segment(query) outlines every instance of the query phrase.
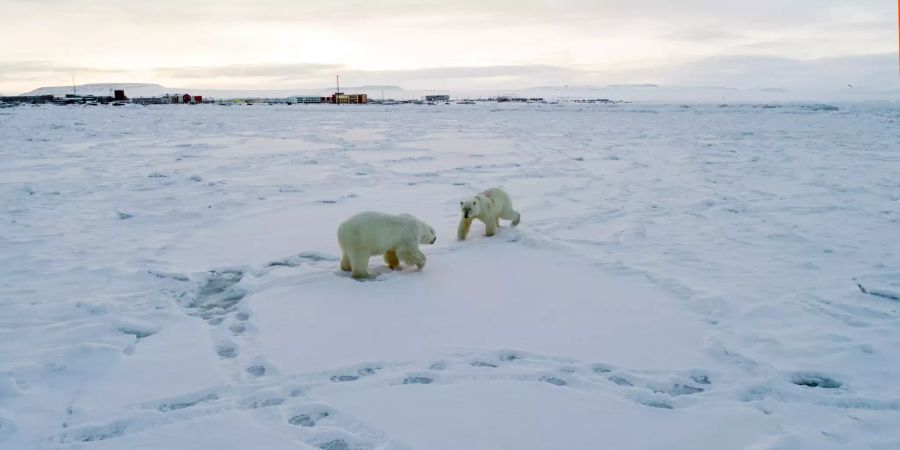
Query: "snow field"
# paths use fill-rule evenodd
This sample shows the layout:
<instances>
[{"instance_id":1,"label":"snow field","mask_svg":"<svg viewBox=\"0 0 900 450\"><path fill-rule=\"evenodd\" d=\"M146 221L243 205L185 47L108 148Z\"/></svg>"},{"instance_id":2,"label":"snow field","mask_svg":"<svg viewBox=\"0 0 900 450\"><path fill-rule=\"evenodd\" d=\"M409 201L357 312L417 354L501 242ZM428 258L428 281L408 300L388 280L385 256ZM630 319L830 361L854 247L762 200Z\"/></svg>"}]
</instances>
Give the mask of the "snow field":
<instances>
[{"instance_id":1,"label":"snow field","mask_svg":"<svg viewBox=\"0 0 900 450\"><path fill-rule=\"evenodd\" d=\"M0 194L4 211L0 237L0 449L213 448L718 448L898 448L900 341L896 284L900 154L900 114L893 105L872 103L825 108L807 104L767 108L751 105L475 105L370 107L19 107L0 112ZM379 279L356 283L339 270L335 229L341 220L365 209L412 213L437 229L438 243L422 247L429 260L424 271L389 271L378 257L370 262ZM509 191L523 223L486 239L477 221L467 242L454 241L459 201L491 185Z\"/></svg>"}]
</instances>

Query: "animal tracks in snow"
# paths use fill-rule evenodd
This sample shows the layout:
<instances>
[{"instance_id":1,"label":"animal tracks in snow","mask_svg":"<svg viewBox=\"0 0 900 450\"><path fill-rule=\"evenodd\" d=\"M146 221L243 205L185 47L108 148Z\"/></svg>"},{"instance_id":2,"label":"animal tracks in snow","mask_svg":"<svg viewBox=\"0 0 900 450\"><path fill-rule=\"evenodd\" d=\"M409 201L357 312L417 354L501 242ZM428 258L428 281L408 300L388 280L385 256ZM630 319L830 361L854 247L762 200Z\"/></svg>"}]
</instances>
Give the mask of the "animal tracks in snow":
<instances>
[{"instance_id":1,"label":"animal tracks in snow","mask_svg":"<svg viewBox=\"0 0 900 450\"><path fill-rule=\"evenodd\" d=\"M405 448L402 444L392 441L380 431L318 398L341 391L360 392L370 389L432 389L436 386L492 382L541 383L552 389L572 389L621 398L643 407L666 410L701 406L708 393L713 392L739 403L754 402L770 398L783 401L838 405L847 408L882 409L900 409L900 401L864 399L854 395L836 378L814 373L794 373L765 377L753 390L745 390L746 380L728 380L727 374L696 370L675 371L631 370L606 364L586 363L564 358L508 351L455 354L436 360L402 363L369 363L335 371L283 376L268 376L264 366L251 366L258 381L214 388L132 406L125 417L114 417L98 423L71 424L53 439L63 445L121 438L131 433L178 423L200 417L241 411L273 430L317 448L369 449L374 448ZM832 391L830 396L822 396L821 391Z\"/></svg>"},{"instance_id":2,"label":"animal tracks in snow","mask_svg":"<svg viewBox=\"0 0 900 450\"><path fill-rule=\"evenodd\" d=\"M203 319L209 326L214 343L213 351L238 383L270 376L276 371L259 352L255 334L256 328L252 320L252 312L246 309L242 301L247 295L266 289L268 283L278 283L286 270L295 271L300 268L312 269L312 274L329 272L338 259L334 256L316 252L303 252L255 267L247 266L219 268L193 275L161 272L150 272L155 276L167 282L164 292L172 296L177 304L185 314ZM123 331L140 337L156 331L132 326ZM269 276L276 272L281 276Z\"/></svg>"},{"instance_id":3,"label":"animal tracks in snow","mask_svg":"<svg viewBox=\"0 0 900 450\"><path fill-rule=\"evenodd\" d=\"M273 430L311 446L324 449L405 448L374 427L320 399L325 392L354 392L372 389L437 389L454 384L498 382L540 384L546 389L585 391L626 400L640 407L663 411L697 407L712 398L726 398L738 404L775 401L817 404L848 408L900 410L900 400L873 400L854 395L838 377L810 372L779 372L773 369L753 374L757 382L749 384L732 374L697 369L674 371L632 370L603 363L592 363L509 350L456 354L433 360L406 362L375 361L333 371L284 376L260 351L253 311L243 299L289 279L300 284L334 273L335 256L306 252L253 267L245 266L216 269L200 274L155 274L166 281L168 291L185 314L207 322L214 343L212 350L235 381L232 385L138 405L124 416L97 423L71 424L54 439L62 445L118 439L143 430L167 426L198 418L242 411ZM519 229L489 244L512 242L533 243L534 236L525 236ZM153 330L131 325L123 330L140 338Z\"/></svg>"}]
</instances>

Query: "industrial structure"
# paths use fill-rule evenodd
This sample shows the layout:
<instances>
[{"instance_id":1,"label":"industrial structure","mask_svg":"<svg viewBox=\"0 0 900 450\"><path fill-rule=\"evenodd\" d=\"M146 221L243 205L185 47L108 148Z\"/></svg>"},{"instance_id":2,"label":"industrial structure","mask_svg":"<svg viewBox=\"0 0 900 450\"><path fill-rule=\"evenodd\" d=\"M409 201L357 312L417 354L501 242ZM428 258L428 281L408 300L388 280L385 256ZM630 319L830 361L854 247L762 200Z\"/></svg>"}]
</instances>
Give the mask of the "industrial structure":
<instances>
[{"instance_id":1,"label":"industrial structure","mask_svg":"<svg viewBox=\"0 0 900 450\"><path fill-rule=\"evenodd\" d=\"M49 103L54 101L54 95L38 95L36 96L0 96L0 103L23 103L34 104Z\"/></svg>"},{"instance_id":2,"label":"industrial structure","mask_svg":"<svg viewBox=\"0 0 900 450\"><path fill-rule=\"evenodd\" d=\"M324 103L337 104L364 104L368 103L367 94L346 94L340 90L339 75L336 75L336 91L329 97L324 97Z\"/></svg>"}]
</instances>

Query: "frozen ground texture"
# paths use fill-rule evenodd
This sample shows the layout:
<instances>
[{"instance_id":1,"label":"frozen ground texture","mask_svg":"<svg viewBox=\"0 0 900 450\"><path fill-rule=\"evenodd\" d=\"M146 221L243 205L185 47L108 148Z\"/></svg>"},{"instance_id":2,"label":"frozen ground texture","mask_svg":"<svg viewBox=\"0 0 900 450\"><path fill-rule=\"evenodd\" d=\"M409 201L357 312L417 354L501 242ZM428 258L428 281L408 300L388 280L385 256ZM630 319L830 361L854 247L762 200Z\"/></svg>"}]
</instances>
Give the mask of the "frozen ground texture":
<instances>
[{"instance_id":1,"label":"frozen ground texture","mask_svg":"<svg viewBox=\"0 0 900 450\"><path fill-rule=\"evenodd\" d=\"M625 105L463 105L368 107L20 107L0 112L0 449L520 449L570 448L797 449L900 449L900 110L891 104L748 106ZM376 282L354 282L338 270L337 223L365 209L413 213L437 228L437 245L422 247L430 260L424 271L389 272L375 257ZM495 184L508 189L522 215L522 224L485 239L478 224L467 242L454 241L458 201Z\"/></svg>"}]
</instances>

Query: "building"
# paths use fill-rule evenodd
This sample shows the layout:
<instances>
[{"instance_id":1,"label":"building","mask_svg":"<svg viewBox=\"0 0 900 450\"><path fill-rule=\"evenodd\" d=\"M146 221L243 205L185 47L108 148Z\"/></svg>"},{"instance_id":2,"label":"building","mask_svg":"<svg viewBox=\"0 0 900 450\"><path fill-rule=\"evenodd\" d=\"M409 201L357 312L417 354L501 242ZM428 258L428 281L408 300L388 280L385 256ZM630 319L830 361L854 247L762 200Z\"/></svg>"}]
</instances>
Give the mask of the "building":
<instances>
[{"instance_id":1,"label":"building","mask_svg":"<svg viewBox=\"0 0 900 450\"><path fill-rule=\"evenodd\" d=\"M327 98L326 97L312 96L298 96L293 98L294 102L298 104L312 104L325 103Z\"/></svg>"},{"instance_id":2,"label":"building","mask_svg":"<svg viewBox=\"0 0 900 450\"><path fill-rule=\"evenodd\" d=\"M73 94L67 94L63 97L54 97L52 101L55 104L61 105L78 104L88 104L92 105L101 104L107 104L114 101L114 97L110 96L102 96L86 95L82 96Z\"/></svg>"},{"instance_id":3,"label":"building","mask_svg":"<svg viewBox=\"0 0 900 450\"><path fill-rule=\"evenodd\" d=\"M170 99L167 95L163 97L142 97L132 98L131 102L135 104L145 105L156 104L166 104L171 103Z\"/></svg>"},{"instance_id":4,"label":"building","mask_svg":"<svg viewBox=\"0 0 900 450\"><path fill-rule=\"evenodd\" d=\"M54 95L39 95L37 96L0 96L0 102L5 103L30 103L34 104L45 103L51 103L54 99Z\"/></svg>"},{"instance_id":5,"label":"building","mask_svg":"<svg viewBox=\"0 0 900 450\"><path fill-rule=\"evenodd\" d=\"M364 104L368 103L367 94L346 94L342 92L336 92L329 97L327 97L327 103L336 104Z\"/></svg>"},{"instance_id":6,"label":"building","mask_svg":"<svg viewBox=\"0 0 900 450\"><path fill-rule=\"evenodd\" d=\"M125 91L123 90L114 90L114 100L117 101L127 101L128 99L125 95Z\"/></svg>"},{"instance_id":7,"label":"building","mask_svg":"<svg viewBox=\"0 0 900 450\"><path fill-rule=\"evenodd\" d=\"M450 96L448 95L426 95L423 99L427 102L446 102L450 100Z\"/></svg>"}]
</instances>

